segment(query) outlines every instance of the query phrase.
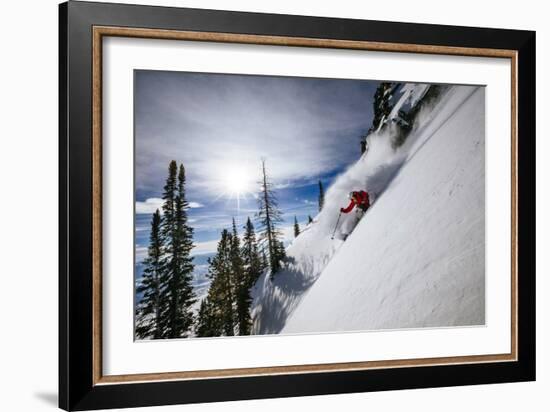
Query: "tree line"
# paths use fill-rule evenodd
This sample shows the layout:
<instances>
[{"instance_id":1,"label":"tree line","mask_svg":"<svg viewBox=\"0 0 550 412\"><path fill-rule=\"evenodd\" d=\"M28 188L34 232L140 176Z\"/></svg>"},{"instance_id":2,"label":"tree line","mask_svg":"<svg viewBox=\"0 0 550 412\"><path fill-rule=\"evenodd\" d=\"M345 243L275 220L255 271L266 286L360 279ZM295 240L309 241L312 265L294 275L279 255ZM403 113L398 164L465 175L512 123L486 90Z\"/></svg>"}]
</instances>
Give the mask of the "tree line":
<instances>
[{"instance_id":1,"label":"tree line","mask_svg":"<svg viewBox=\"0 0 550 412\"><path fill-rule=\"evenodd\" d=\"M242 245L234 219L231 231L223 229L215 256L209 260L208 277L212 280L207 295L201 302L198 317L196 332L197 336L202 337L249 335L251 331L251 323L250 308L251 302L250 289L266 268L267 263L259 249L253 225L249 217L246 222Z\"/></svg>"},{"instance_id":2,"label":"tree line","mask_svg":"<svg viewBox=\"0 0 550 412\"><path fill-rule=\"evenodd\" d=\"M208 276L211 281L207 296L201 302L197 316L193 315L192 307L197 301L192 284L194 266L191 251L193 247L193 230L188 223L187 210L189 206L185 196L185 168L174 161L170 162L162 197L163 203L161 210L157 209L152 216L148 250L144 263L143 275L136 287L136 292L143 295L136 307L136 337L142 339L186 338L194 334L198 336L222 336L247 335L251 333L250 307L251 303L250 289L264 271L269 271L271 280L281 268L286 255L280 228L282 216L272 184L267 173L265 160L262 160L260 188L256 218L258 229L258 237L251 219L247 218L243 236L241 241L234 218L231 230L222 230L215 255L208 260Z\"/></svg>"}]
</instances>

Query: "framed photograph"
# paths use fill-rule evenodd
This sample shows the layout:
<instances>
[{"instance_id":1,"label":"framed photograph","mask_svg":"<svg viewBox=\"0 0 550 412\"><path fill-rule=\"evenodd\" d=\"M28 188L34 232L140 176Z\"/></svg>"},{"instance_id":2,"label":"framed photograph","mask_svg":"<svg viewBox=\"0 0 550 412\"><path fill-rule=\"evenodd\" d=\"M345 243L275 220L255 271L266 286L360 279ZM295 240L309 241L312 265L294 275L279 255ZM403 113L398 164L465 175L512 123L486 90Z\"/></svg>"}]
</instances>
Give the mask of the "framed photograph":
<instances>
[{"instance_id":1,"label":"framed photograph","mask_svg":"<svg viewBox=\"0 0 550 412\"><path fill-rule=\"evenodd\" d=\"M97 3L70 2L60 5L60 369L60 408L81 410L535 380L535 32L522 31Z\"/></svg>"}]
</instances>

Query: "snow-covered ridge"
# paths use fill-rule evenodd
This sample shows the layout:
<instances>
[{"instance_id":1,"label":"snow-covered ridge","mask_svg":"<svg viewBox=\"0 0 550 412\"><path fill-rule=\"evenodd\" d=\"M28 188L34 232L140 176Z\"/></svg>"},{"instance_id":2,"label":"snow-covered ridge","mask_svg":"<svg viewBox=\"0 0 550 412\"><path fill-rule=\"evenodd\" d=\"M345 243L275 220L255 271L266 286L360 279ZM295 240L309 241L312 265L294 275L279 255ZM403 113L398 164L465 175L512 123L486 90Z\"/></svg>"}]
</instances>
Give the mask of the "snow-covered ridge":
<instances>
[{"instance_id":1,"label":"snow-covered ridge","mask_svg":"<svg viewBox=\"0 0 550 412\"><path fill-rule=\"evenodd\" d=\"M403 145L397 151L391 148L391 126L369 136L369 151L337 179L326 193L324 209L287 249L288 260L283 271L276 275L274 281L263 275L252 290L254 333L292 333L431 326L471 325L484 323L484 88L459 86L450 88L435 106L422 109L411 133ZM367 189L374 203L354 230L357 220L354 214L343 215L337 232L351 234L346 241L331 238L340 208L345 205L349 191ZM426 91L404 87L399 103L413 105Z\"/></svg>"}]
</instances>

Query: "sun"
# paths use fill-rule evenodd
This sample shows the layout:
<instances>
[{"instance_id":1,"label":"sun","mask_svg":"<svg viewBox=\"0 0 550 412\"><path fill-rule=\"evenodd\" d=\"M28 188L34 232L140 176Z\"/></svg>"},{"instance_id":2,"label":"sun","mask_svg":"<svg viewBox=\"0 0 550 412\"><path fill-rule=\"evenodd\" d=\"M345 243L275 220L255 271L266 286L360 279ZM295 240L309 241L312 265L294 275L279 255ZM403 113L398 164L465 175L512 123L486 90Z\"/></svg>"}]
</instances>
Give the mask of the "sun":
<instances>
[{"instance_id":1,"label":"sun","mask_svg":"<svg viewBox=\"0 0 550 412\"><path fill-rule=\"evenodd\" d=\"M225 190L224 191L231 196L235 196L239 197L243 195L251 192L252 188L252 183L249 175L244 168L238 167L231 167L226 170L223 181L224 182Z\"/></svg>"}]
</instances>

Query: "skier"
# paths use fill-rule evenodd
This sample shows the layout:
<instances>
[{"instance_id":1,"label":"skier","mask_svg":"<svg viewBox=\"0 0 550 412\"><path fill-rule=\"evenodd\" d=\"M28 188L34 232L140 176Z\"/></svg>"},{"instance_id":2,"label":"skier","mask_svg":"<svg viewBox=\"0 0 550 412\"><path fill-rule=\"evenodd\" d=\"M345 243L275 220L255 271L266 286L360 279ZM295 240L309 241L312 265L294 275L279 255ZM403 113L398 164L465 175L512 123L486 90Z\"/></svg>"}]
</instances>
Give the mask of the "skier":
<instances>
[{"instance_id":1,"label":"skier","mask_svg":"<svg viewBox=\"0 0 550 412\"><path fill-rule=\"evenodd\" d=\"M350 200L350 204L345 208L341 208L339 211L346 214L352 211L356 205L359 211L363 214L370 206L369 194L365 191L361 190L362 191L356 191L350 192L349 196Z\"/></svg>"},{"instance_id":2,"label":"skier","mask_svg":"<svg viewBox=\"0 0 550 412\"><path fill-rule=\"evenodd\" d=\"M338 217L337 221L334 228L331 239L334 239L342 213L346 214L350 212L357 206L356 213L356 221L353 225L354 228L356 225L370 206L370 200L369 195L366 191L360 190L362 191L356 191L350 192L349 196L350 200L350 204L345 208L341 208ZM342 233L340 238L345 241L349 235L349 233Z\"/></svg>"}]
</instances>

